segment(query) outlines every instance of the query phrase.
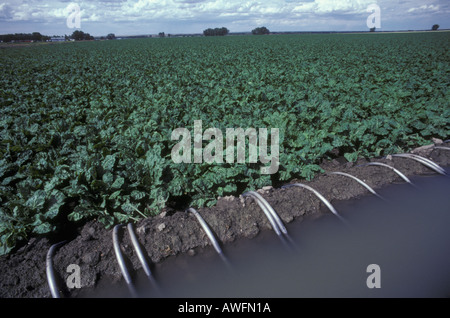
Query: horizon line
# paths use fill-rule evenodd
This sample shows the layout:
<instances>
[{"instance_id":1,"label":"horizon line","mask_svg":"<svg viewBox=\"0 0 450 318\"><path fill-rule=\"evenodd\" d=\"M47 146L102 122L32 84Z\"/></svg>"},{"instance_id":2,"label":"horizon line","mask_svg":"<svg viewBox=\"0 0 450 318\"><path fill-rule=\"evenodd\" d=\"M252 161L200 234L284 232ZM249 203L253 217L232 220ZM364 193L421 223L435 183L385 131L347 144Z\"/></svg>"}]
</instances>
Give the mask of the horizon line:
<instances>
[{"instance_id":1,"label":"horizon line","mask_svg":"<svg viewBox=\"0 0 450 318\"><path fill-rule=\"evenodd\" d=\"M437 32L450 31L450 27L449 29L440 29L436 30L426 29L413 29L383 30L378 29L373 32L369 30L342 31L337 30L317 31L270 31L270 34L287 34L292 33L292 34L325 33L382 33L405 32ZM147 37L158 36L160 33L149 33L145 34L143 33L141 34L135 34L119 35L115 34L115 38L122 37ZM159 32L164 33L167 38L168 35L175 36L203 36L203 32L193 33L171 33ZM234 32L229 32L227 35L252 34L252 31L236 31ZM0 35L17 34L31 34L37 32L44 36L51 36L49 35L42 34L38 31L34 31L29 33L22 32L8 33L0 34ZM106 37L107 35L100 35L92 36L95 38ZM64 36L68 34L60 35L53 34L52 36ZM78 31L82 31L81 29L78 29L71 32ZM90 32L83 31L85 33L89 33Z\"/></svg>"}]
</instances>

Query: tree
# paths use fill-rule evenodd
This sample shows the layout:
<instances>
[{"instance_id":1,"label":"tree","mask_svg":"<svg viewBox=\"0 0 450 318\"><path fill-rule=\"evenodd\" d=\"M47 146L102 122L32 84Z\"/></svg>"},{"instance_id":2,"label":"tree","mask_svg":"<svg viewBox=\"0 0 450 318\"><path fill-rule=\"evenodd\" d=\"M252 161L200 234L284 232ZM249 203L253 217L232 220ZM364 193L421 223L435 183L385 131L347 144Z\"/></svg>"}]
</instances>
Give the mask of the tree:
<instances>
[{"instance_id":1,"label":"tree","mask_svg":"<svg viewBox=\"0 0 450 318\"><path fill-rule=\"evenodd\" d=\"M375 32L376 28L375 27L371 27L373 28L370 28L370 32Z\"/></svg>"},{"instance_id":2,"label":"tree","mask_svg":"<svg viewBox=\"0 0 450 318\"><path fill-rule=\"evenodd\" d=\"M261 35L270 34L270 32L267 28L263 26L264 27L258 27L252 30L252 34L255 35Z\"/></svg>"},{"instance_id":3,"label":"tree","mask_svg":"<svg viewBox=\"0 0 450 318\"><path fill-rule=\"evenodd\" d=\"M38 32L34 32L32 33L22 33L8 34L0 35L0 41L6 42L17 41L45 41L49 39L51 37L42 35Z\"/></svg>"},{"instance_id":4,"label":"tree","mask_svg":"<svg viewBox=\"0 0 450 318\"><path fill-rule=\"evenodd\" d=\"M218 34L224 36L229 34L229 30L227 28L223 27L219 29L219 33L221 34Z\"/></svg>"},{"instance_id":5,"label":"tree","mask_svg":"<svg viewBox=\"0 0 450 318\"><path fill-rule=\"evenodd\" d=\"M229 30L227 28L223 27L221 28L214 28L216 29L209 28L203 31L204 36L224 36L228 34L229 32Z\"/></svg>"},{"instance_id":6,"label":"tree","mask_svg":"<svg viewBox=\"0 0 450 318\"><path fill-rule=\"evenodd\" d=\"M42 35L38 32L33 32L32 35L32 40L35 41L42 41Z\"/></svg>"},{"instance_id":7,"label":"tree","mask_svg":"<svg viewBox=\"0 0 450 318\"><path fill-rule=\"evenodd\" d=\"M71 38L75 40L76 41L88 40L92 40L95 38L92 36L88 33L84 33L84 32L80 30L77 30L72 33Z\"/></svg>"},{"instance_id":8,"label":"tree","mask_svg":"<svg viewBox=\"0 0 450 318\"><path fill-rule=\"evenodd\" d=\"M71 38L77 41L83 40L84 38L84 32L82 31L77 30L72 33Z\"/></svg>"},{"instance_id":9,"label":"tree","mask_svg":"<svg viewBox=\"0 0 450 318\"><path fill-rule=\"evenodd\" d=\"M160 38L164 38L165 37L165 33L164 32L160 32L159 35Z\"/></svg>"},{"instance_id":10,"label":"tree","mask_svg":"<svg viewBox=\"0 0 450 318\"><path fill-rule=\"evenodd\" d=\"M107 35L106 39L111 40L115 40L116 38L115 34L113 33L111 33Z\"/></svg>"},{"instance_id":11,"label":"tree","mask_svg":"<svg viewBox=\"0 0 450 318\"><path fill-rule=\"evenodd\" d=\"M441 27L437 24L435 24L432 26L432 30L435 31L439 29L437 28Z\"/></svg>"}]
</instances>

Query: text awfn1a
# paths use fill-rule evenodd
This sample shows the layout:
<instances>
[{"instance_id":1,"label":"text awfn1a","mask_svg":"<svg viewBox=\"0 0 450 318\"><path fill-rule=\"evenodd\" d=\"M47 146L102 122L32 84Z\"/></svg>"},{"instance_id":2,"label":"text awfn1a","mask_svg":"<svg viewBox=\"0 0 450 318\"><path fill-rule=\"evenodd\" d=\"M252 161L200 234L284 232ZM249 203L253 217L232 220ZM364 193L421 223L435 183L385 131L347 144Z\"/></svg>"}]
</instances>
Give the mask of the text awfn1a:
<instances>
[{"instance_id":1,"label":"text awfn1a","mask_svg":"<svg viewBox=\"0 0 450 318\"><path fill-rule=\"evenodd\" d=\"M244 302L240 303L225 303L222 308L222 312L241 312L256 313L271 312L270 307L268 303L253 303Z\"/></svg>"},{"instance_id":2,"label":"text awfn1a","mask_svg":"<svg viewBox=\"0 0 450 318\"><path fill-rule=\"evenodd\" d=\"M221 306L215 306L207 304L190 304L187 302L178 306L178 313L196 313L203 314L207 316L213 312L230 313L270 313L271 311L270 307L268 303L263 303L257 302L253 303L247 302L231 302L225 303Z\"/></svg>"}]
</instances>

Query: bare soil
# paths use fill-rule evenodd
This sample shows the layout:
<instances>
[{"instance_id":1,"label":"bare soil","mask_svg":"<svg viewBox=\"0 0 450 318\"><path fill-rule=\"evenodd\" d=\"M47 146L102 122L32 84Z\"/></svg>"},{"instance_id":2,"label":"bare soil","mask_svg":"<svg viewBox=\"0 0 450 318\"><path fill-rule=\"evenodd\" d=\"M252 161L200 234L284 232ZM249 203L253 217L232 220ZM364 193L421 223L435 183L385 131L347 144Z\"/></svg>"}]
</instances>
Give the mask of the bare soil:
<instances>
[{"instance_id":1,"label":"bare soil","mask_svg":"<svg viewBox=\"0 0 450 318\"><path fill-rule=\"evenodd\" d=\"M61 279L64 296L77 297L82 293L97 287L100 281L107 279L112 282L120 282L123 278L113 250L112 229L106 229L94 219L78 229L76 237L58 249L53 258L55 272ZM162 263L167 257L183 253L195 254L197 250L212 245L193 214L183 211L167 210L159 215L136 223L134 228L138 238L148 255L148 260L153 264ZM8 255L0 257L0 298L51 298L46 275L46 256L50 246L58 242L48 237L34 237L25 245ZM253 199L238 196L220 198L214 207L197 209L214 233L220 244L225 245L243 238L254 238L262 231L271 231L271 225L261 209ZM268 187L258 191L276 211L284 223L299 222L306 218L314 218L331 213L319 199L308 190L296 187L285 189ZM336 159L331 161L324 161L321 165L326 172L336 171L347 172L359 178L376 190L393 183L404 183L402 179L390 169L377 166L360 166L368 161L361 158L356 164L349 163L344 159ZM332 203L337 201L356 199L371 193L354 180L338 175L320 174L311 181L299 180L292 180L291 183L300 182L313 187ZM437 173L417 161L405 158L394 157L383 159L378 158L370 160L389 164L408 176ZM421 155L426 156L443 167L450 167L450 150L435 149L431 146L418 150ZM121 234L121 247L130 265L130 269L137 270L142 268L132 246L128 233L125 229ZM78 264L81 270L81 289L64 289L65 281L70 274L65 271L70 264ZM447 143L438 146L449 146Z\"/></svg>"}]
</instances>

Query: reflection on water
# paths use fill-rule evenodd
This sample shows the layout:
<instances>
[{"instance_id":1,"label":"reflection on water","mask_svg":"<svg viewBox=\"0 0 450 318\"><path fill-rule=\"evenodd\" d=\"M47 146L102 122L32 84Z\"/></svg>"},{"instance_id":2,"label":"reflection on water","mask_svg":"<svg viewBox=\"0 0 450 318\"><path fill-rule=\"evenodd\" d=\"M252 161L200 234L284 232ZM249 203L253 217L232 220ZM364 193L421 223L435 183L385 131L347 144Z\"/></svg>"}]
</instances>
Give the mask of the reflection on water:
<instances>
[{"instance_id":1,"label":"reflection on water","mask_svg":"<svg viewBox=\"0 0 450 318\"><path fill-rule=\"evenodd\" d=\"M385 202L373 196L368 196L356 201L342 202L332 202L337 210L349 223L345 224L330 213L319 219L287 224L291 244L284 244L273 231L266 231L253 240L239 240L235 243L223 247L228 263L219 257L212 247L199 252L194 256L182 255L168 259L152 268L159 290L141 272L135 276L135 288L139 297L293 297L450 297L450 178L440 176L412 178L420 189L415 189L407 184L393 185L377 192L390 201ZM130 297L130 291L124 285L99 289L94 296L111 297ZM380 270L379 280L381 288L368 289L367 281L372 272L366 272L370 264L377 264Z\"/></svg>"}]
</instances>

